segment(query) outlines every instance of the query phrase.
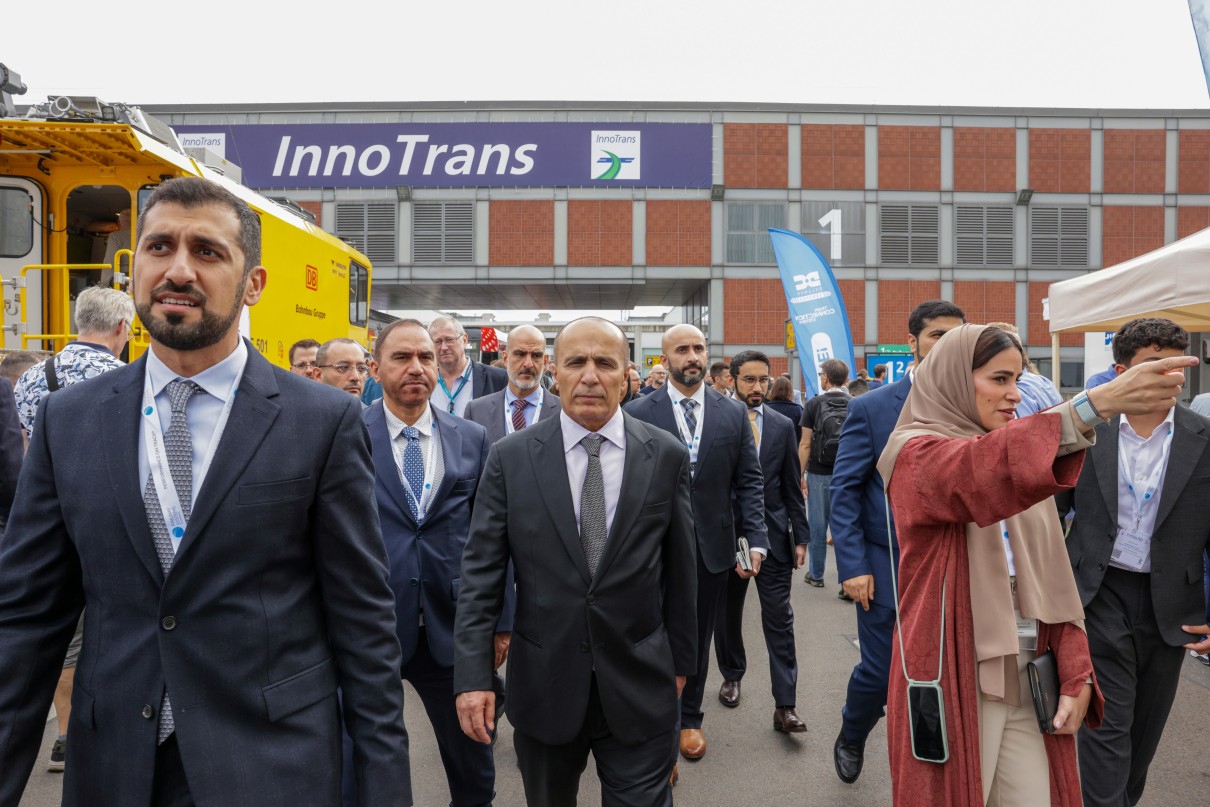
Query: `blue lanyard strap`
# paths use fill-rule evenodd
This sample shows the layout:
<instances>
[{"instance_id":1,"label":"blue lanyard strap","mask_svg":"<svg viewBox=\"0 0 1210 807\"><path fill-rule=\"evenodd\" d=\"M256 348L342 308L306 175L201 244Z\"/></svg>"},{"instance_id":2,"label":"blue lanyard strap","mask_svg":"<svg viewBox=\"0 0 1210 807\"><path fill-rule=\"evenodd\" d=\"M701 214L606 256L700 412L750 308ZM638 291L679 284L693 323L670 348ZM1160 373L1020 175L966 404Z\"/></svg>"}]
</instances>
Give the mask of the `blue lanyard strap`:
<instances>
[{"instance_id":1,"label":"blue lanyard strap","mask_svg":"<svg viewBox=\"0 0 1210 807\"><path fill-rule=\"evenodd\" d=\"M455 401L462 391L470 377L471 373L471 367L469 362L466 370L462 376L456 390L451 394L443 378L439 375L439 385L447 397L448 401L448 412L453 414L455 410Z\"/></svg>"}]
</instances>

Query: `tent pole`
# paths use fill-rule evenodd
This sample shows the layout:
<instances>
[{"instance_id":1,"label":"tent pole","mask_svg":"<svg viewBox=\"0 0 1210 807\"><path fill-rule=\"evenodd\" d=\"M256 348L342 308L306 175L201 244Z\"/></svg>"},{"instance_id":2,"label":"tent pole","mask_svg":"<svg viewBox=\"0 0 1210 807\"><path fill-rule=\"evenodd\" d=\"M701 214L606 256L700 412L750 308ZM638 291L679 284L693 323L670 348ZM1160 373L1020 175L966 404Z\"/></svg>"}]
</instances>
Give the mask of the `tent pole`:
<instances>
[{"instance_id":1,"label":"tent pole","mask_svg":"<svg viewBox=\"0 0 1210 807\"><path fill-rule=\"evenodd\" d=\"M1060 385L1060 336L1058 332L1051 332L1052 381L1057 389L1061 388Z\"/></svg>"}]
</instances>

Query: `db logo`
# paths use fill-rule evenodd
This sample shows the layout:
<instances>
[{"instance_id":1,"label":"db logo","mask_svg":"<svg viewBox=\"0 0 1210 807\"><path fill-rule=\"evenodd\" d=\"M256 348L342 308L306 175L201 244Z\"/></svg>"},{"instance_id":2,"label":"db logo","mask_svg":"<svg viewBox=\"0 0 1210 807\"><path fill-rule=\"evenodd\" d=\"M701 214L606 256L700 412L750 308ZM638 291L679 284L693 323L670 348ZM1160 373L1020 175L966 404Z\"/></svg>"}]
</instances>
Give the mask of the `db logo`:
<instances>
[{"instance_id":1,"label":"db logo","mask_svg":"<svg viewBox=\"0 0 1210 807\"><path fill-rule=\"evenodd\" d=\"M311 290L318 290L319 270L315 267L307 264L306 269L306 287Z\"/></svg>"}]
</instances>

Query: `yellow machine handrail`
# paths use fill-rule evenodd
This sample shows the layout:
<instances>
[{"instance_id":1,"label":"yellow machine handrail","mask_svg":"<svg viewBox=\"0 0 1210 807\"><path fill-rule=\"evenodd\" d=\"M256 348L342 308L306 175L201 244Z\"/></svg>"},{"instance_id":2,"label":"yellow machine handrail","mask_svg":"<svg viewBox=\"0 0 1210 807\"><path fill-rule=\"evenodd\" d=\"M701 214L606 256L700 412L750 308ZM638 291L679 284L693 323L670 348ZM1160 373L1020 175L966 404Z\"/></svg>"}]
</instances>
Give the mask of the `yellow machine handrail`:
<instances>
[{"instance_id":1,"label":"yellow machine handrail","mask_svg":"<svg viewBox=\"0 0 1210 807\"><path fill-rule=\"evenodd\" d=\"M23 329L28 321L27 314L27 275L32 272L59 272L62 287L67 288L67 273L71 271L95 271L114 270L113 288L122 290L121 284L127 277L120 269L124 257L132 261L133 253L128 248L116 251L112 264L102 263L76 264L32 264L24 266L20 269L20 280L15 284L14 301L19 304L20 324L5 326L4 330L21 335L22 349L28 349L29 342L34 341L46 342L60 339L67 340L74 339L78 335L68 332L27 334ZM59 295L61 299L60 321L71 324L70 295ZM132 340L140 344L144 342L142 328L138 329L136 338L135 324L131 322Z\"/></svg>"}]
</instances>

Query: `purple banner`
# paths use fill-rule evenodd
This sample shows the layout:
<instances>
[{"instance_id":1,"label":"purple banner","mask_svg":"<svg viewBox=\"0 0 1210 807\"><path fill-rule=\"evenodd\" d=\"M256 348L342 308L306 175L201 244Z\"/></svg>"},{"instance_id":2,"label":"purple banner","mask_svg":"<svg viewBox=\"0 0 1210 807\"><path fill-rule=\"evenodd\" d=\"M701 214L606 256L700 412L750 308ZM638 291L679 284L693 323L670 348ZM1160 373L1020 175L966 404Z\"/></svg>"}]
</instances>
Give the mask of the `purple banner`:
<instances>
[{"instance_id":1,"label":"purple banner","mask_svg":"<svg viewBox=\"0 0 1210 807\"><path fill-rule=\"evenodd\" d=\"M176 126L184 147L204 147L241 167L245 186L263 189L334 187L502 187L551 186L710 188L712 175L712 127L708 124L643 123L611 123L273 124Z\"/></svg>"}]
</instances>

